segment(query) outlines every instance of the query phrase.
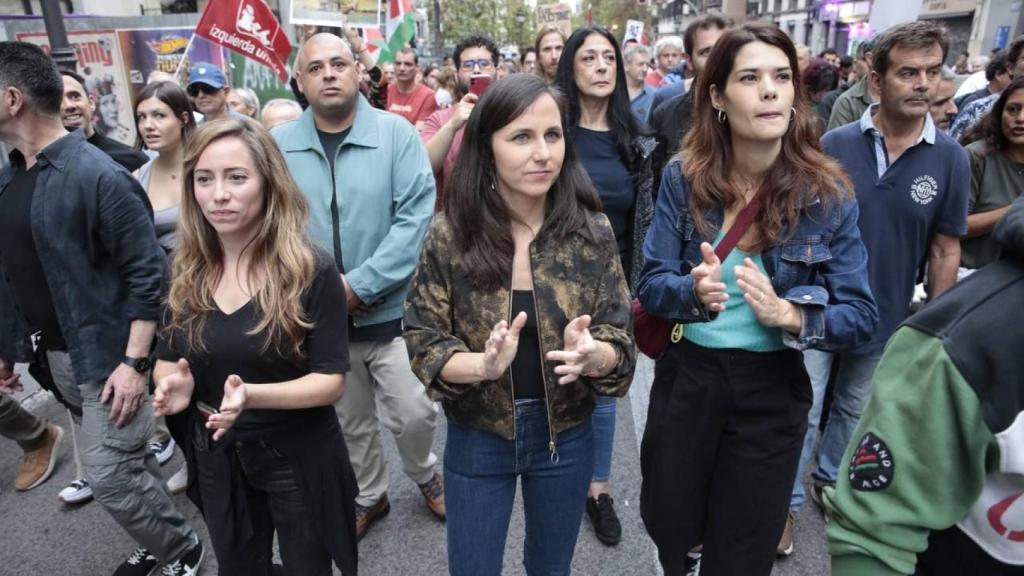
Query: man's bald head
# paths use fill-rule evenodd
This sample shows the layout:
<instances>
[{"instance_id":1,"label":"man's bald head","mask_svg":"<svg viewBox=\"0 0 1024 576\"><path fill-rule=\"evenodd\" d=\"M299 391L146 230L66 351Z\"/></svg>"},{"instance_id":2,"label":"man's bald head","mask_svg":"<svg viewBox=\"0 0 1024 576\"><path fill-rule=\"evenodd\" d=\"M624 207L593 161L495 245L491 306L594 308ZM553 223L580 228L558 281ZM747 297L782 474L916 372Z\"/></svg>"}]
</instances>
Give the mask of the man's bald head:
<instances>
[{"instance_id":1,"label":"man's bald head","mask_svg":"<svg viewBox=\"0 0 1024 576\"><path fill-rule=\"evenodd\" d=\"M359 91L359 73L350 47L341 37L327 33L319 33L312 36L302 47L297 57L294 72L294 76L299 89L306 97L316 117L336 120L353 116L358 99Z\"/></svg>"},{"instance_id":2,"label":"man's bald head","mask_svg":"<svg viewBox=\"0 0 1024 576\"><path fill-rule=\"evenodd\" d=\"M346 41L337 35L325 32L313 34L302 46L296 58L296 69L302 69L310 52L316 49L327 47L334 48L340 47L348 56L348 58L354 60L354 56L350 46Z\"/></svg>"}]
</instances>

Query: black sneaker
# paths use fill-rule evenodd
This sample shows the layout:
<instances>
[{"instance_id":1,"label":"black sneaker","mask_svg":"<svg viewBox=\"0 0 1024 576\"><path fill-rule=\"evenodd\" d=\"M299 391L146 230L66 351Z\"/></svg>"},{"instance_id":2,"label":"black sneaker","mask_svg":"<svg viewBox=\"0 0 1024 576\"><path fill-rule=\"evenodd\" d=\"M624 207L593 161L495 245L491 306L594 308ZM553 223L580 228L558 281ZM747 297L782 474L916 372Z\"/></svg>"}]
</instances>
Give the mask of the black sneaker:
<instances>
[{"instance_id":1,"label":"black sneaker","mask_svg":"<svg viewBox=\"0 0 1024 576\"><path fill-rule=\"evenodd\" d=\"M174 453L175 443L173 438L168 437L167 440L151 442L148 444L148 448L155 457L160 465L163 465L170 460Z\"/></svg>"},{"instance_id":2,"label":"black sneaker","mask_svg":"<svg viewBox=\"0 0 1024 576\"><path fill-rule=\"evenodd\" d=\"M592 522L596 536L604 545L617 545L621 539L621 525L613 506L613 499L607 494L600 494L597 499L587 497L586 511Z\"/></svg>"},{"instance_id":3,"label":"black sneaker","mask_svg":"<svg viewBox=\"0 0 1024 576\"><path fill-rule=\"evenodd\" d=\"M204 549L201 541L197 540L196 545L189 550L181 557L173 563L165 564L159 574L159 576L196 576L198 572L204 556Z\"/></svg>"},{"instance_id":4,"label":"black sneaker","mask_svg":"<svg viewBox=\"0 0 1024 576\"><path fill-rule=\"evenodd\" d=\"M159 563L157 559L152 555L144 547L138 547L116 570L112 576L150 576L155 570Z\"/></svg>"},{"instance_id":5,"label":"black sneaker","mask_svg":"<svg viewBox=\"0 0 1024 576\"><path fill-rule=\"evenodd\" d=\"M698 551L691 551L687 553L684 562L684 572L685 576L699 576L702 556L702 552Z\"/></svg>"}]
</instances>

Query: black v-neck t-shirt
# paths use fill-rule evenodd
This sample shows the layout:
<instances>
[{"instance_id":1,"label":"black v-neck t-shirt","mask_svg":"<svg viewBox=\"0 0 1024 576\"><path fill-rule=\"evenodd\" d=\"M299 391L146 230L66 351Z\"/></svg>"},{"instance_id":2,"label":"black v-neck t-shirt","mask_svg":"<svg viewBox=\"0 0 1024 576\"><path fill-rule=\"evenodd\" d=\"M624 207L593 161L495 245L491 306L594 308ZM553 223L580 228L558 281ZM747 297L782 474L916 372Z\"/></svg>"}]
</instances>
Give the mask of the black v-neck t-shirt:
<instances>
[{"instance_id":1,"label":"black v-neck t-shirt","mask_svg":"<svg viewBox=\"0 0 1024 576\"><path fill-rule=\"evenodd\" d=\"M216 408L220 407L225 382L229 375L236 374L247 384L276 383L298 379L311 373L342 374L349 370L346 303L344 287L332 261L326 254L318 251L316 273L311 285L302 296L302 307L313 327L308 330L302 348L305 358L294 358L290 352L290 344L263 351L265 333L247 334L260 320L255 304L252 300L229 315L219 310L208 313L203 333L204 350L189 351L183 334L175 333L169 338L161 331L156 350L156 358L174 363L183 356L188 360L195 383L192 402L202 401ZM257 409L244 410L233 427L238 430L248 430L286 425L302 425L303 419L322 407L295 410Z\"/></svg>"}]
</instances>

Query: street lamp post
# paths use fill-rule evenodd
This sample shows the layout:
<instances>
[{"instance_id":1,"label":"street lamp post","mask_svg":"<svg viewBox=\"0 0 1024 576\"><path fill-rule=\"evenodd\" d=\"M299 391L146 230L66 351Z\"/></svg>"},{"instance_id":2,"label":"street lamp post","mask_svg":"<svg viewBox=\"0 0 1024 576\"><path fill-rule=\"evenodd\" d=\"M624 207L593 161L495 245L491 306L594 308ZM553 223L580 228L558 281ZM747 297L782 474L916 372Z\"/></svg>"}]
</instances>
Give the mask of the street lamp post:
<instances>
[{"instance_id":1,"label":"street lamp post","mask_svg":"<svg viewBox=\"0 0 1024 576\"><path fill-rule=\"evenodd\" d=\"M524 44L523 39L523 30L526 18L526 14L523 8L521 6L517 9L515 17L517 24L517 43L521 48Z\"/></svg>"},{"instance_id":2,"label":"street lamp post","mask_svg":"<svg viewBox=\"0 0 1024 576\"><path fill-rule=\"evenodd\" d=\"M41 1L44 22L51 49L50 55L59 67L74 70L78 67L75 54L69 43L63 20L63 17L58 0L43 0Z\"/></svg>"}]
</instances>

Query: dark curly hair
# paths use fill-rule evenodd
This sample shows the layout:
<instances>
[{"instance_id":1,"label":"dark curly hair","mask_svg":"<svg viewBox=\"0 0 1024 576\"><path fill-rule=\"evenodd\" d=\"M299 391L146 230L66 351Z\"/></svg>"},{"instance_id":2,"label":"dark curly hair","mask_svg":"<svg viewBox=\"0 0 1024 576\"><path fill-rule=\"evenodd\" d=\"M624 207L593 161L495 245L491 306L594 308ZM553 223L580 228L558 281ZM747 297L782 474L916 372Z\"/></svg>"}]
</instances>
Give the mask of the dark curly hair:
<instances>
[{"instance_id":1,"label":"dark curly hair","mask_svg":"<svg viewBox=\"0 0 1024 576\"><path fill-rule=\"evenodd\" d=\"M461 56L463 51L469 48L476 47L481 47L486 49L491 53L491 57L494 65L497 66L499 61L500 53L496 43L492 38L486 35L478 33L473 33L462 38L455 47L453 53L453 60L456 68L461 68Z\"/></svg>"},{"instance_id":2,"label":"dark curly hair","mask_svg":"<svg viewBox=\"0 0 1024 576\"><path fill-rule=\"evenodd\" d=\"M983 139L986 143L985 150L986 155L993 152L1005 152L1010 144L1008 139L1002 128L1002 117L1008 101L1015 92L1024 88L1024 76L1019 76L1013 80L1009 86L1001 93L989 112L961 137L960 143L964 146Z\"/></svg>"}]
</instances>

